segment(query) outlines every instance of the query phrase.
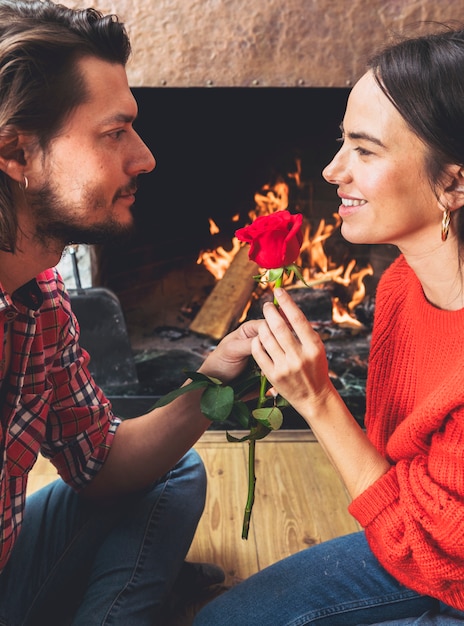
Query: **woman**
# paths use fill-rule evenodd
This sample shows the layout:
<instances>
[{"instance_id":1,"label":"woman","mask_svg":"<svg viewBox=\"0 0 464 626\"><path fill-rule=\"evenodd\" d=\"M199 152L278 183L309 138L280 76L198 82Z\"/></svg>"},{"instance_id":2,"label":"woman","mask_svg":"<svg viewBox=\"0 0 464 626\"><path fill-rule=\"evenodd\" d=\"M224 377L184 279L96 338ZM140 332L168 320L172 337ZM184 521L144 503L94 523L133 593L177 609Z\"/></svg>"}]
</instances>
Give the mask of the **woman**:
<instances>
[{"instance_id":1,"label":"woman","mask_svg":"<svg viewBox=\"0 0 464 626\"><path fill-rule=\"evenodd\" d=\"M352 243L394 243L402 254L383 275L378 288L367 392L366 433L359 427L329 380L326 356L320 339L286 292L278 290L276 295L288 325L273 304L264 305L265 320L252 344L253 356L274 387L305 418L341 476L351 496L350 511L365 531L336 539L298 553L262 571L206 606L199 614L194 625L275 626L390 624L464 624L464 273L462 265L464 241L464 31L449 31L400 42L377 55L350 94L342 126L342 147L322 175L335 186L341 201L342 235Z\"/></svg>"}]
</instances>

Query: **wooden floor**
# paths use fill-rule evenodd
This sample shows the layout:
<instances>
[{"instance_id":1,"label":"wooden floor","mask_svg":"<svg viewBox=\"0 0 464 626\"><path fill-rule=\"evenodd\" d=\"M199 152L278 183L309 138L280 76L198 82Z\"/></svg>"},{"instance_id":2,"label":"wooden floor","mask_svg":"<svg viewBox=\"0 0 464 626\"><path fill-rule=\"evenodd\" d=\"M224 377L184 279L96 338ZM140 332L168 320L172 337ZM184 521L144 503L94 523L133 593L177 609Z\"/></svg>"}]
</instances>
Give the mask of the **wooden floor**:
<instances>
[{"instance_id":1,"label":"wooden floor","mask_svg":"<svg viewBox=\"0 0 464 626\"><path fill-rule=\"evenodd\" d=\"M243 514L247 493L248 444L228 443L223 432L207 432L195 446L204 461L209 479L206 507L188 557L190 560L214 562L222 566L227 576L226 583L232 584L295 552L330 538L359 530L359 526L347 511L349 497L338 476L309 430L276 431L256 444L256 494L248 540L241 539Z\"/></svg>"},{"instance_id":2,"label":"wooden floor","mask_svg":"<svg viewBox=\"0 0 464 626\"><path fill-rule=\"evenodd\" d=\"M248 443L227 443L224 431L207 431L195 446L204 461L208 476L208 492L206 506L187 560L213 562L221 565L226 573L226 585L234 584L278 560L309 546L331 538L359 530L359 526L347 511L349 499L343 485L309 430L276 431L256 444L256 494L248 540L241 539L243 515L247 492ZM56 478L56 472L49 462L40 457L30 476L28 491L32 492Z\"/></svg>"}]
</instances>

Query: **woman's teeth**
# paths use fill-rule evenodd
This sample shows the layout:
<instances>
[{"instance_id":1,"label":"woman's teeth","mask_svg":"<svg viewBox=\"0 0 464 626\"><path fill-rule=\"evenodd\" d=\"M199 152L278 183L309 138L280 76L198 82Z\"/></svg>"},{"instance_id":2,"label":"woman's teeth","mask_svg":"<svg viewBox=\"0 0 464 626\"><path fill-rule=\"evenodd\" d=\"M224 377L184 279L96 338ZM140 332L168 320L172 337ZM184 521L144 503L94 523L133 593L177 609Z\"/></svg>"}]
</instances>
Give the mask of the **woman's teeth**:
<instances>
[{"instance_id":1,"label":"woman's teeth","mask_svg":"<svg viewBox=\"0 0 464 626\"><path fill-rule=\"evenodd\" d=\"M361 200L347 199L343 198L341 199L343 205L349 207L356 206L360 206L365 204L368 202L365 200Z\"/></svg>"}]
</instances>

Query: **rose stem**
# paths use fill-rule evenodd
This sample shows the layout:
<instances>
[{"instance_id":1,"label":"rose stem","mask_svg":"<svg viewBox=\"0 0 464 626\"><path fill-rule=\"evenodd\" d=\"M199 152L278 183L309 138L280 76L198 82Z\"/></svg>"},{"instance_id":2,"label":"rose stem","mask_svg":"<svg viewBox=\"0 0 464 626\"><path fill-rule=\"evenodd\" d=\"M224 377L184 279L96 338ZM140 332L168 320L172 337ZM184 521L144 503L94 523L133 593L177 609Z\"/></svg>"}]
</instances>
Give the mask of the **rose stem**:
<instances>
[{"instance_id":1,"label":"rose stem","mask_svg":"<svg viewBox=\"0 0 464 626\"><path fill-rule=\"evenodd\" d=\"M256 478L255 469L255 456L256 440L254 439L249 440L248 469L248 495L244 513L244 517L242 529L242 539L246 540L248 536L252 510L254 502ZM267 380L265 376L261 374L260 381L260 390L257 408L262 408L266 399L265 395L266 393ZM280 287L282 283L282 277L279 277L275 282L275 287ZM250 434L254 434L256 431L256 423L251 429ZM274 297L274 303L277 307L279 305Z\"/></svg>"},{"instance_id":2,"label":"rose stem","mask_svg":"<svg viewBox=\"0 0 464 626\"><path fill-rule=\"evenodd\" d=\"M255 456L256 440L252 439L247 443L249 444L248 465L248 495L244 513L244 517L242 529L242 539L247 539L248 535L253 505L254 504L256 479L255 470ZM260 390L257 408L262 408L265 402L265 397L267 382L265 375L261 375L260 380ZM251 429L250 434L254 434L257 430L256 421L255 424Z\"/></svg>"}]
</instances>

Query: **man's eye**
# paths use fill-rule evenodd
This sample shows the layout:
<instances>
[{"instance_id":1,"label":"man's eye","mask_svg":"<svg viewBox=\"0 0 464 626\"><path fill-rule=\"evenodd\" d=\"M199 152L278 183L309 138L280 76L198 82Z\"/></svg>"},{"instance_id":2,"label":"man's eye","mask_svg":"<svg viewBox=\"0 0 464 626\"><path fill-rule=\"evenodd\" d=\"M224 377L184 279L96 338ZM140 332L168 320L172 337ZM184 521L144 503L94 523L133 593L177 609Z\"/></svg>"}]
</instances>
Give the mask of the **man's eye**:
<instances>
[{"instance_id":1,"label":"man's eye","mask_svg":"<svg viewBox=\"0 0 464 626\"><path fill-rule=\"evenodd\" d=\"M116 140L120 138L125 131L123 130L116 130L118 131L114 131L108 134L109 137Z\"/></svg>"}]
</instances>

